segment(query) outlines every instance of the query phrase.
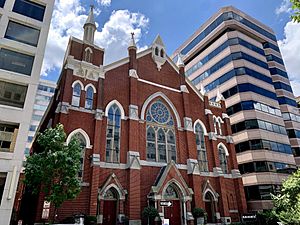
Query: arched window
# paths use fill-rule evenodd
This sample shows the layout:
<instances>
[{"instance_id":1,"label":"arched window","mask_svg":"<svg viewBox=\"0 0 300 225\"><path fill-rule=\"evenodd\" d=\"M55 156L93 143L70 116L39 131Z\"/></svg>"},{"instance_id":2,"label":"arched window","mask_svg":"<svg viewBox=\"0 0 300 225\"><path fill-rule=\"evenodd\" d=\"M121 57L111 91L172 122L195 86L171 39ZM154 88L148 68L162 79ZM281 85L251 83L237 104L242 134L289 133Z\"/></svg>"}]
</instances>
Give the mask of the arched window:
<instances>
[{"instance_id":1,"label":"arched window","mask_svg":"<svg viewBox=\"0 0 300 225\"><path fill-rule=\"evenodd\" d=\"M82 179L83 175L84 167L84 159L86 144L86 140L84 136L79 132L76 133L71 137L77 139L80 145L81 149L80 167L80 168L78 172L78 177Z\"/></svg>"},{"instance_id":2,"label":"arched window","mask_svg":"<svg viewBox=\"0 0 300 225\"><path fill-rule=\"evenodd\" d=\"M158 56L159 54L159 50L157 46L155 49L155 55Z\"/></svg>"},{"instance_id":3,"label":"arched window","mask_svg":"<svg viewBox=\"0 0 300 225\"><path fill-rule=\"evenodd\" d=\"M205 143L204 131L202 125L201 127L200 123L197 123L195 127L196 142L197 148L197 152L198 160L201 172L202 171L208 171L208 164L206 148Z\"/></svg>"},{"instance_id":4,"label":"arched window","mask_svg":"<svg viewBox=\"0 0 300 225\"><path fill-rule=\"evenodd\" d=\"M76 83L73 88L72 103L73 106L75 106L79 107L80 103L81 89L81 85L78 83Z\"/></svg>"},{"instance_id":5,"label":"arched window","mask_svg":"<svg viewBox=\"0 0 300 225\"><path fill-rule=\"evenodd\" d=\"M85 106L86 109L92 109L93 107L93 99L94 91L92 87L90 85L87 89L86 93Z\"/></svg>"},{"instance_id":6,"label":"arched window","mask_svg":"<svg viewBox=\"0 0 300 225\"><path fill-rule=\"evenodd\" d=\"M179 199L179 195L178 195L177 191L173 185L174 184L170 184L166 189L164 193L163 194L163 198L166 199L170 199L174 200L175 199Z\"/></svg>"},{"instance_id":7,"label":"arched window","mask_svg":"<svg viewBox=\"0 0 300 225\"><path fill-rule=\"evenodd\" d=\"M214 129L214 133L217 134L217 119L214 115L213 119Z\"/></svg>"},{"instance_id":8,"label":"arched window","mask_svg":"<svg viewBox=\"0 0 300 225\"><path fill-rule=\"evenodd\" d=\"M115 104L114 104L109 108L107 122L106 143L106 162L118 163L119 161L120 142L121 122L121 113L119 107Z\"/></svg>"},{"instance_id":9,"label":"arched window","mask_svg":"<svg viewBox=\"0 0 300 225\"><path fill-rule=\"evenodd\" d=\"M90 48L86 48L85 50L85 54L84 61L89 62L93 61L92 60L92 50Z\"/></svg>"},{"instance_id":10,"label":"arched window","mask_svg":"<svg viewBox=\"0 0 300 225\"><path fill-rule=\"evenodd\" d=\"M160 55L163 59L164 55L164 51L165 50L161 49L160 54Z\"/></svg>"},{"instance_id":11,"label":"arched window","mask_svg":"<svg viewBox=\"0 0 300 225\"><path fill-rule=\"evenodd\" d=\"M153 103L149 107L146 114L147 128L147 160L161 162L167 162L171 160L176 161L176 141L174 125L174 121L172 116L168 109L161 100L158 100Z\"/></svg>"},{"instance_id":12,"label":"arched window","mask_svg":"<svg viewBox=\"0 0 300 225\"><path fill-rule=\"evenodd\" d=\"M220 166L224 174L227 174L228 172L227 160L226 151L222 145L219 145L218 149L220 164Z\"/></svg>"},{"instance_id":13,"label":"arched window","mask_svg":"<svg viewBox=\"0 0 300 225\"><path fill-rule=\"evenodd\" d=\"M221 128L222 121L220 117L217 121L219 131L219 135L222 135L222 126Z\"/></svg>"}]
</instances>

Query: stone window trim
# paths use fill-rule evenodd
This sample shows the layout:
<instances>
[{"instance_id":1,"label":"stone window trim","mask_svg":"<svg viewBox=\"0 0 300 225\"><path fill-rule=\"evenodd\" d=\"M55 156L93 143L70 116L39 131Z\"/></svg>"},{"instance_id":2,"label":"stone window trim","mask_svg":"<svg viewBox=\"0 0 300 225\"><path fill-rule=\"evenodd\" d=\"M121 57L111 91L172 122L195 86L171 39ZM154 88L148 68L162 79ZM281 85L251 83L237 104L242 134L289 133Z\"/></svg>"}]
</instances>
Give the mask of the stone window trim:
<instances>
[{"instance_id":1,"label":"stone window trim","mask_svg":"<svg viewBox=\"0 0 300 225\"><path fill-rule=\"evenodd\" d=\"M122 105L118 100L114 99L115 100L110 101L105 108L104 116L107 117L108 117L108 113L111 106L115 104L117 105L120 110L121 116L121 120L126 120L125 113L124 109Z\"/></svg>"}]
</instances>

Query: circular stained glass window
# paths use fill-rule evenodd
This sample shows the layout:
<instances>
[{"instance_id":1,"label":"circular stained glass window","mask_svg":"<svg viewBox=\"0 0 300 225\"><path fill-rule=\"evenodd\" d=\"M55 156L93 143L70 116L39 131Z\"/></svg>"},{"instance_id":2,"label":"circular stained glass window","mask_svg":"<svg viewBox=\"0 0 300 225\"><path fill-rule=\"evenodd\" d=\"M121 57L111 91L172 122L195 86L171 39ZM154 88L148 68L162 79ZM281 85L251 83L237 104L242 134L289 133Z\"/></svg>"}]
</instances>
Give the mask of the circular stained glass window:
<instances>
[{"instance_id":1,"label":"circular stained glass window","mask_svg":"<svg viewBox=\"0 0 300 225\"><path fill-rule=\"evenodd\" d=\"M170 118L170 114L167 108L162 102L158 101L151 105L150 112L152 117L155 122L163 124L168 122Z\"/></svg>"}]
</instances>

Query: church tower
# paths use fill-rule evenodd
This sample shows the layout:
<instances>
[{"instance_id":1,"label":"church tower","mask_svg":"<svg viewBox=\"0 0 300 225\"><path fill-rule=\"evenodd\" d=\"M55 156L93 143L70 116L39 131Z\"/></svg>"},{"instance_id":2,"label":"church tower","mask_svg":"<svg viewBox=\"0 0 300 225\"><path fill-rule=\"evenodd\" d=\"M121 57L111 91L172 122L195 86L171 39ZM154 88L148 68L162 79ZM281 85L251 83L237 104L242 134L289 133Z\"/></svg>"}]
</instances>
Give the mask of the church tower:
<instances>
[{"instance_id":1,"label":"church tower","mask_svg":"<svg viewBox=\"0 0 300 225\"><path fill-rule=\"evenodd\" d=\"M84 32L83 41L86 42L91 43L89 44L94 44L94 35L96 30L96 26L95 22L94 15L93 11L94 7L95 6L91 5L89 15L83 27L84 28Z\"/></svg>"}]
</instances>

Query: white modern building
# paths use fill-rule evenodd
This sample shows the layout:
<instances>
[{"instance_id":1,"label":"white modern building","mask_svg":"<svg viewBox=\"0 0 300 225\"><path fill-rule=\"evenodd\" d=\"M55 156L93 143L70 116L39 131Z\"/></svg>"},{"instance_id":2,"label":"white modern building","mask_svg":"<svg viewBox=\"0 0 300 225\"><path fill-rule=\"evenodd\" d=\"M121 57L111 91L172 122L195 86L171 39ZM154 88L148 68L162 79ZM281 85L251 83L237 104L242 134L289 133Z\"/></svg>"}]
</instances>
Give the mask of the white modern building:
<instances>
[{"instance_id":1,"label":"white modern building","mask_svg":"<svg viewBox=\"0 0 300 225\"><path fill-rule=\"evenodd\" d=\"M0 0L0 225L8 225L10 220L17 186L27 141L28 133L32 115L36 92L39 83L41 70L50 23L54 4L54 0L37 0L33 1L25 0Z\"/></svg>"},{"instance_id":2,"label":"white modern building","mask_svg":"<svg viewBox=\"0 0 300 225\"><path fill-rule=\"evenodd\" d=\"M45 80L40 80L40 82L37 89L35 100L33 108L33 111L30 125L29 130L27 142L24 154L25 157L29 155L33 140L36 133L36 131L45 112L54 93L56 88L56 82Z\"/></svg>"}]
</instances>

